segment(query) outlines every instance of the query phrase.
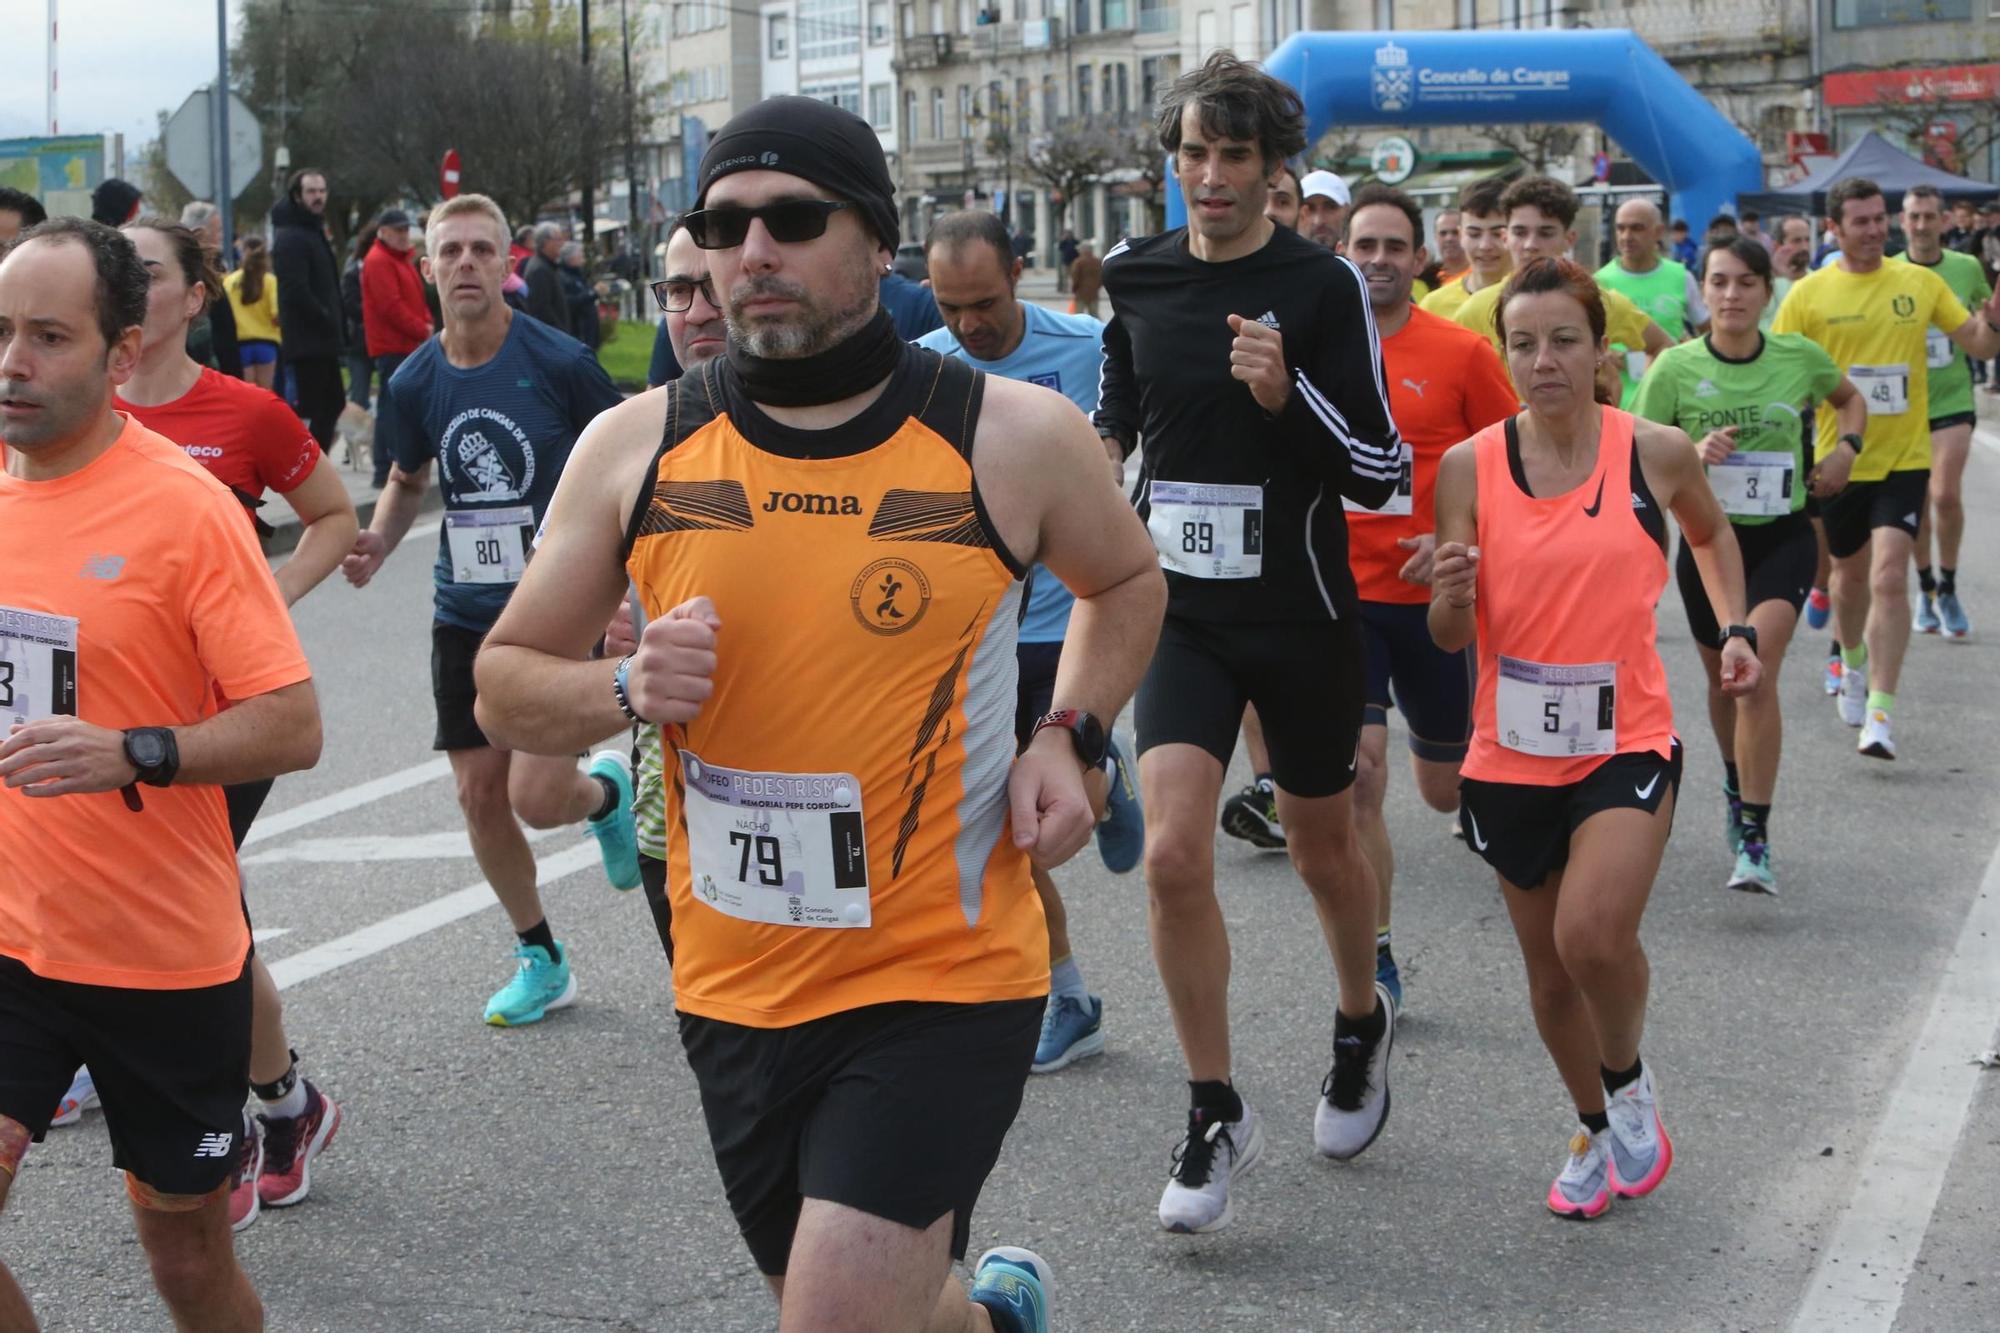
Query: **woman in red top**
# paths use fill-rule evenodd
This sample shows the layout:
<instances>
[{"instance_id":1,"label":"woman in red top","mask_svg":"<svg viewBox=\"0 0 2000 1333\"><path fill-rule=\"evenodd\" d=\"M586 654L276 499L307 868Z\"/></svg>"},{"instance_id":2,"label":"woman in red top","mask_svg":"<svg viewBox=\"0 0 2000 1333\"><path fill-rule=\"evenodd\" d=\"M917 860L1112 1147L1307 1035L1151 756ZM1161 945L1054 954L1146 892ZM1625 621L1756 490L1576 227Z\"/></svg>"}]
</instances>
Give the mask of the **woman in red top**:
<instances>
[{"instance_id":1,"label":"woman in red top","mask_svg":"<svg viewBox=\"0 0 2000 1333\"><path fill-rule=\"evenodd\" d=\"M145 218L124 228L152 277L138 369L118 391L115 407L179 445L233 491L246 507L246 519L266 531L254 514L267 490L279 492L304 524L297 547L274 577L289 606L326 578L350 550L359 525L344 484L296 414L270 391L198 364L186 352L186 330L220 294L220 285L195 232L162 220ZM252 1087L263 1103L260 1133L246 1133L242 1168L231 1198L231 1222L239 1229L255 1218L260 1204L287 1206L306 1197L311 1159L330 1142L340 1122L341 1109L299 1074L284 1030L279 992L261 957L253 954L253 1040L250 1073ZM225 787L232 831L239 849L272 784L268 781Z\"/></svg>"},{"instance_id":2,"label":"woman in red top","mask_svg":"<svg viewBox=\"0 0 2000 1333\"><path fill-rule=\"evenodd\" d=\"M1680 429L1641 420L1595 401L1594 377L1606 350L1602 299L1587 272L1567 260L1540 260L1515 273L1501 294L1497 321L1509 368L1527 408L1451 449L1441 462L1437 488L1437 546L1429 624L1435 641L1448 652L1479 644L1473 744L1463 764L1461 823L1470 845L1496 869L1526 964L1535 1021L1583 1123L1546 1201L1558 1215L1595 1218L1618 1196L1635 1199L1656 1189L1672 1164L1673 1147L1659 1119L1652 1076L1638 1056L1650 978L1638 927L1668 838L1682 765L1665 675L1655 644L1656 603L1667 582L1665 513L1677 518L1723 633L1720 674L1725 693L1747 694L1760 678L1754 632L1746 628L1741 555L1691 442Z\"/></svg>"}]
</instances>

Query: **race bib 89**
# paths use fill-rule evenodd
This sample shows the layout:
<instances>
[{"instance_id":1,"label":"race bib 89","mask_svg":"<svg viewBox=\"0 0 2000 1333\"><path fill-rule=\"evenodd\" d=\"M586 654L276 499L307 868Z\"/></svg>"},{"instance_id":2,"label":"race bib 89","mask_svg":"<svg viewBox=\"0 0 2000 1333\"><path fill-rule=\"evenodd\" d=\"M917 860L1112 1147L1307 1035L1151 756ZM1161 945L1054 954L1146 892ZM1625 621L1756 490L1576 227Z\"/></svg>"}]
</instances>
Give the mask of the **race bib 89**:
<instances>
[{"instance_id":1,"label":"race bib 89","mask_svg":"<svg viewBox=\"0 0 2000 1333\"><path fill-rule=\"evenodd\" d=\"M1163 568L1192 577L1208 579L1249 579L1261 575L1262 525L1262 490L1261 486L1185 483L1154 481L1149 490L1148 526Z\"/></svg>"}]
</instances>

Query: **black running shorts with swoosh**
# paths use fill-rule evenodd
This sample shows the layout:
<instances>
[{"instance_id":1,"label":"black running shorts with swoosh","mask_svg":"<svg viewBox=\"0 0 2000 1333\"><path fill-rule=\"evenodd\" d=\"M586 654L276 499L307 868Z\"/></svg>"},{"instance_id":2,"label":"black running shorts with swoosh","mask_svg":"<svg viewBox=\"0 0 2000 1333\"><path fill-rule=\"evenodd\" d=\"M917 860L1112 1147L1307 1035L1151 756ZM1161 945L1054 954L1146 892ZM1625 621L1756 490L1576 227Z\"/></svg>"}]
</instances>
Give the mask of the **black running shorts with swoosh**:
<instances>
[{"instance_id":1,"label":"black running shorts with swoosh","mask_svg":"<svg viewBox=\"0 0 2000 1333\"><path fill-rule=\"evenodd\" d=\"M952 1215L951 1255L962 1260L968 1248L970 1216L1020 1105L1040 1031L1044 999L981 1003L895 1002L861 1007L785 1028L755 1028L680 1012L680 1036L694 1075L729 1204L761 1273L784 1274L805 1198L824 1200L919 1230Z\"/></svg>"},{"instance_id":2,"label":"black running shorts with swoosh","mask_svg":"<svg viewBox=\"0 0 2000 1333\"><path fill-rule=\"evenodd\" d=\"M1677 795L1682 773L1682 747L1676 738L1668 758L1649 751L1612 755L1584 778L1571 784L1554 786L1462 780L1460 822L1468 847L1488 862L1503 879L1520 889L1536 889L1568 863L1572 836L1589 817L1610 810L1630 808L1655 813L1670 791Z\"/></svg>"},{"instance_id":3,"label":"black running shorts with swoosh","mask_svg":"<svg viewBox=\"0 0 2000 1333\"><path fill-rule=\"evenodd\" d=\"M1153 659L1136 695L1135 716L1139 754L1164 743L1192 744L1207 751L1226 767L1233 753L1246 702L1256 706L1269 751L1273 782L1286 793L1307 798L1336 795L1354 783L1364 700L1364 660L1359 628L1351 619L1290 622L1205 622L1167 614Z\"/></svg>"}]
</instances>

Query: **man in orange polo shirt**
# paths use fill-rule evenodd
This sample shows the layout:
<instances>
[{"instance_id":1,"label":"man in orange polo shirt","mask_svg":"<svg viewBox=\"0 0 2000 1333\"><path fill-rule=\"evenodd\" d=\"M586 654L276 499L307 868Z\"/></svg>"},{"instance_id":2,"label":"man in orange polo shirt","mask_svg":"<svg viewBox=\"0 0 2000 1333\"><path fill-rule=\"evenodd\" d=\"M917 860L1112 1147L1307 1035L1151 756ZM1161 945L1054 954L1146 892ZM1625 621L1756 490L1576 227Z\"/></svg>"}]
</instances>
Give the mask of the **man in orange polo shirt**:
<instances>
[{"instance_id":1,"label":"man in orange polo shirt","mask_svg":"<svg viewBox=\"0 0 2000 1333\"><path fill-rule=\"evenodd\" d=\"M234 1258L226 1202L241 1139L250 1043L250 937L221 784L275 777L316 763L321 733L310 673L278 590L232 495L180 449L112 409L112 392L136 367L150 276L127 237L95 223L63 218L26 230L0 259L0 785L0 1091L0 1210L30 1141L40 1139L78 1064L91 1066L155 1281L178 1326L222 1333L263 1328L260 1301ZM0 1266L0 1329L33 1329L33 1315L14 1278Z\"/></svg>"},{"instance_id":2,"label":"man in orange polo shirt","mask_svg":"<svg viewBox=\"0 0 2000 1333\"><path fill-rule=\"evenodd\" d=\"M1446 449L1516 410L1519 398L1492 345L1472 330L1411 306L1412 280L1426 266L1420 208L1407 194L1373 183L1357 193L1347 220L1346 254L1363 272L1380 338L1392 414L1404 445L1403 479L1392 499L1375 511L1348 504L1349 557L1359 596L1366 665L1363 725L1357 763L1355 820L1378 885L1377 977L1401 1006L1402 986L1390 943L1390 896L1395 861L1383 810L1388 778L1387 712L1392 704L1404 715L1414 779L1425 802L1442 813L1458 807L1458 769L1471 734L1472 668L1468 653L1444 654L1431 640L1427 623L1437 467Z\"/></svg>"}]
</instances>

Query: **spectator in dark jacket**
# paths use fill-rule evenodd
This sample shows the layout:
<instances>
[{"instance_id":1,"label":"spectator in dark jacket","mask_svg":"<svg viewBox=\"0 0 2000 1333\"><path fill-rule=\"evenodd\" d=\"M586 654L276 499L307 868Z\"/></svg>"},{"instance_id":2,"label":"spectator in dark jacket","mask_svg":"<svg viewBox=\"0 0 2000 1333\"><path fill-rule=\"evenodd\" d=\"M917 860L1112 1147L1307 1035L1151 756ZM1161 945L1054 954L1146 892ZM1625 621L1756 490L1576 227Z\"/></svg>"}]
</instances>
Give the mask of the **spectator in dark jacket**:
<instances>
[{"instance_id":1,"label":"spectator in dark jacket","mask_svg":"<svg viewBox=\"0 0 2000 1333\"><path fill-rule=\"evenodd\" d=\"M272 267L278 286L278 302L283 354L294 383L297 408L323 451L329 448L344 399L340 370L342 331L339 269L324 223L329 188L323 171L306 167L293 174L286 197L272 209Z\"/></svg>"},{"instance_id":2,"label":"spectator in dark jacket","mask_svg":"<svg viewBox=\"0 0 2000 1333\"><path fill-rule=\"evenodd\" d=\"M343 269L341 277L341 296L344 346L348 375L347 400L364 411L370 411L373 364L365 344L363 270L366 259L375 247L379 224L370 224L358 234L353 254Z\"/></svg>"},{"instance_id":3,"label":"spectator in dark jacket","mask_svg":"<svg viewBox=\"0 0 2000 1333\"><path fill-rule=\"evenodd\" d=\"M584 247L580 242L570 241L563 245L559 254L559 273L570 315L572 335L594 351L601 345L601 326L596 292L589 281L584 268Z\"/></svg>"},{"instance_id":4,"label":"spectator in dark jacket","mask_svg":"<svg viewBox=\"0 0 2000 1333\"><path fill-rule=\"evenodd\" d=\"M564 229L556 223L541 223L535 228L534 239L535 254L529 260L523 272L527 287L525 308L529 314L565 334L574 334L559 270L559 256L565 237Z\"/></svg>"},{"instance_id":5,"label":"spectator in dark jacket","mask_svg":"<svg viewBox=\"0 0 2000 1333\"><path fill-rule=\"evenodd\" d=\"M138 216L143 194L137 187L126 181L115 177L105 179L92 191L92 220L118 229Z\"/></svg>"},{"instance_id":6,"label":"spectator in dark jacket","mask_svg":"<svg viewBox=\"0 0 2000 1333\"><path fill-rule=\"evenodd\" d=\"M209 302L204 314L189 326L188 351L191 358L231 378L242 378L242 363L231 303L224 296ZM181 224L197 234L207 257L217 274L225 274L231 267L221 254L223 217L215 204L197 200L185 205L181 215Z\"/></svg>"}]
</instances>

